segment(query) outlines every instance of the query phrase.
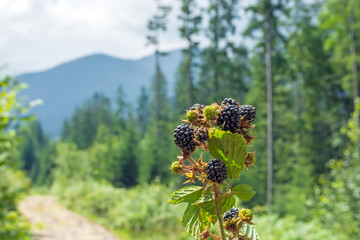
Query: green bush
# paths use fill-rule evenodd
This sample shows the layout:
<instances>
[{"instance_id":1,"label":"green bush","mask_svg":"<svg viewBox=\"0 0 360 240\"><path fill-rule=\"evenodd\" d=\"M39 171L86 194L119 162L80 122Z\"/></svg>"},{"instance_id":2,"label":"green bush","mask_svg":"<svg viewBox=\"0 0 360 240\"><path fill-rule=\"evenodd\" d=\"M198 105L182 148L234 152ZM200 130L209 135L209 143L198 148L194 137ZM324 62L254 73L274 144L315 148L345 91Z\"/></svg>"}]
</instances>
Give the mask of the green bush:
<instances>
[{"instance_id":1,"label":"green bush","mask_svg":"<svg viewBox=\"0 0 360 240\"><path fill-rule=\"evenodd\" d=\"M335 234L329 230L323 227L319 222L313 221L307 222L307 223L295 220L295 217L289 217L279 218L274 215L267 215L265 216L257 217L254 221L262 239L271 240L301 240L305 239L318 240L336 240L349 239L347 238L342 238L341 234Z\"/></svg>"},{"instance_id":2,"label":"green bush","mask_svg":"<svg viewBox=\"0 0 360 240\"><path fill-rule=\"evenodd\" d=\"M28 189L29 185L29 181L21 171L15 171L8 168L2 168L0 171L0 233L0 240L24 240L31 239L30 234L30 225L23 216L20 215L16 210L16 203L23 193Z\"/></svg>"}]
</instances>

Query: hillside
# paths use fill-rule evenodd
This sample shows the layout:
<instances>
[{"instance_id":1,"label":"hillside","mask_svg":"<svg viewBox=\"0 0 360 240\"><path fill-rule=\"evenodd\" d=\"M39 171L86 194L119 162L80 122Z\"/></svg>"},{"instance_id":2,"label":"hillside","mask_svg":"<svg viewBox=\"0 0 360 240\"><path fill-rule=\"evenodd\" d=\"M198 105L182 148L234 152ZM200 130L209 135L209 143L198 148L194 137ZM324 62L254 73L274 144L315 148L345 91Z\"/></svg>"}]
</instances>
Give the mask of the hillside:
<instances>
[{"instance_id":1,"label":"hillside","mask_svg":"<svg viewBox=\"0 0 360 240\"><path fill-rule=\"evenodd\" d=\"M45 71L23 74L16 77L21 81L29 84L29 88L22 93L30 100L37 99L42 99L45 104L35 107L32 111L40 120L44 128L45 132L55 137L59 136L64 119L70 117L75 107L80 104L85 100L91 97L94 92L101 92L108 96L113 97L118 86L121 85L126 93L126 99L135 105L140 92L141 86L149 87L154 73L154 55L149 56L136 60L128 60L114 57L102 54L94 54L67 62ZM168 83L168 92L172 95L176 71L181 59L181 50L171 51L167 56L161 58L162 68Z\"/></svg>"}]
</instances>

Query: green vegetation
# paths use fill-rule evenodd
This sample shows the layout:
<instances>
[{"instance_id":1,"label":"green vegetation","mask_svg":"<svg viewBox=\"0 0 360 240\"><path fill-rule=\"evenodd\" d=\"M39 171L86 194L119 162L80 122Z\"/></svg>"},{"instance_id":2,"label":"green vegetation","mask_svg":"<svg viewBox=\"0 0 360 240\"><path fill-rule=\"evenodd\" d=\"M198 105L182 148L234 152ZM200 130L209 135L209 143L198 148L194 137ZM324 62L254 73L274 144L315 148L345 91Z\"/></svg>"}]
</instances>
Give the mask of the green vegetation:
<instances>
[{"instance_id":1,"label":"green vegetation","mask_svg":"<svg viewBox=\"0 0 360 240\"><path fill-rule=\"evenodd\" d=\"M245 140L255 137L256 141L247 145L248 151L256 152L255 169L242 172L240 180L235 180L233 185L250 184L256 193L249 203L239 189L233 189L234 194L243 197L236 205L251 209L254 213L254 223L262 239L360 239L360 196L359 192L360 180L360 108L359 97L360 5L357 0L330 0L318 1L292 0L287 1L263 0L251 1L252 6L236 0L208 0L205 12L191 0L181 0L179 35L187 44L183 52L184 57L178 70L176 86L173 95L168 95L162 60L162 37L166 32L171 7L158 3L157 11L148 23L148 43L154 48L156 59L150 88L143 88L137 102L126 102L125 94L133 94L121 88L117 89L115 99L98 92L76 108L71 117L64 122L61 139L52 139L43 132L40 123L35 121L20 125L28 106L24 107L17 97L18 92L24 87L11 78L4 78L0 83L0 239L29 239L27 223L16 210L16 201L29 187L29 181L16 166L21 167L35 186L50 192L71 208L115 231L124 239L190 239L181 226L184 206L171 206L167 201L171 192L183 187L184 177L169 173L181 171L177 149L173 142L173 131L180 119L185 121L185 117L192 122L199 121L199 110L204 111L205 120L217 122L219 113L224 119L233 113L210 107L203 110L200 104L190 109L196 103L208 105L228 97L256 106L255 130ZM192 158L211 159L209 153L196 149ZM195 131L197 142L205 138L204 129ZM196 147L194 141L188 141L182 146L191 150ZM199 48L200 38L204 38L210 43ZM199 231L190 224L186 227L190 232ZM232 131L232 126L225 122L226 130ZM234 122L240 121L235 113ZM241 28L239 23L248 25Z\"/></svg>"},{"instance_id":2,"label":"green vegetation","mask_svg":"<svg viewBox=\"0 0 360 240\"><path fill-rule=\"evenodd\" d=\"M12 147L16 144L16 137L15 132L9 129L10 126L15 126L13 124L22 119L26 119L23 115L27 109L19 101L17 96L19 91L23 89L26 86L20 84L10 77L6 77L0 80L0 164L0 238L5 240L20 239L30 239L29 232L30 226L24 218L16 211L16 203L19 198L29 187L29 181L21 171L15 169L9 160Z\"/></svg>"},{"instance_id":3,"label":"green vegetation","mask_svg":"<svg viewBox=\"0 0 360 240\"><path fill-rule=\"evenodd\" d=\"M243 184L233 186L234 181L238 181L243 170L255 164L255 152L247 152L247 145L252 142L251 132L255 126L251 123L255 120L256 108L246 105L239 105L235 99L225 98L220 105L214 103L208 106L200 106L195 103L186 114L189 125L181 124L174 131L174 142L181 150L181 156L177 157L178 161L173 162L170 168L172 172L185 176L185 183L196 183L195 179L201 182L203 186L193 185L187 186L176 191L171 196L168 202L173 204L186 203L187 207L182 218L182 224L189 234L198 239L219 238L223 239L246 238L251 238L255 240L261 240L253 225L253 214L250 209L235 209L236 196L243 201L248 201L255 195L255 191L249 185ZM205 159L201 156L198 161L191 156L197 147L209 152L214 159ZM211 234L211 230L218 221L221 235ZM193 113L193 117L189 118L189 113Z\"/></svg>"},{"instance_id":4,"label":"green vegetation","mask_svg":"<svg viewBox=\"0 0 360 240\"><path fill-rule=\"evenodd\" d=\"M107 227L120 235L121 239L134 239L134 237L141 237L145 239L186 239L187 234L182 230L180 216L185 209L181 207L175 208L167 203L171 190L167 187L163 185L154 183L149 185L147 184L129 189L119 188L115 188L110 184L97 182L89 180L87 181L78 181L76 185L70 185L54 184L51 191L54 195L55 193L63 203L72 209L90 218Z\"/></svg>"}]
</instances>

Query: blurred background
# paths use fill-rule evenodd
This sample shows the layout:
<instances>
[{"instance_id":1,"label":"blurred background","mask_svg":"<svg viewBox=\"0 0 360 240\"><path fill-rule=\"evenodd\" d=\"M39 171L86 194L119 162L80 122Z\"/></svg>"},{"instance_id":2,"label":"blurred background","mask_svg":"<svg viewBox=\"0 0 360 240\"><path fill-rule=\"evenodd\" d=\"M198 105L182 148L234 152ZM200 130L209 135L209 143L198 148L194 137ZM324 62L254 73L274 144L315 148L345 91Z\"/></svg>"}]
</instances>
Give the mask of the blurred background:
<instances>
[{"instance_id":1,"label":"blurred background","mask_svg":"<svg viewBox=\"0 0 360 240\"><path fill-rule=\"evenodd\" d=\"M360 2L356 0L156 0L104 0L55 0L47 1L25 0L0 0L0 68L0 239L110 239L100 233L92 238L74 234L66 238L58 232L68 232L64 222L71 220L75 212L91 220L91 224L100 224L116 239L190 239L180 223L184 205L171 206L166 202L172 191L181 186L183 179L170 173L169 168L180 152L173 142L173 130L185 117L186 110L196 103L208 105L230 96L243 104L253 105L257 108L255 138L251 148L256 151L256 167L241 176L240 183L250 184L257 193L250 202L237 202L237 207L248 207L254 210L256 228L264 240L335 239L360 239L360 102L359 98L360 42ZM60 220L58 209L60 205L72 210ZM72 231L87 232L80 223Z\"/></svg>"}]
</instances>

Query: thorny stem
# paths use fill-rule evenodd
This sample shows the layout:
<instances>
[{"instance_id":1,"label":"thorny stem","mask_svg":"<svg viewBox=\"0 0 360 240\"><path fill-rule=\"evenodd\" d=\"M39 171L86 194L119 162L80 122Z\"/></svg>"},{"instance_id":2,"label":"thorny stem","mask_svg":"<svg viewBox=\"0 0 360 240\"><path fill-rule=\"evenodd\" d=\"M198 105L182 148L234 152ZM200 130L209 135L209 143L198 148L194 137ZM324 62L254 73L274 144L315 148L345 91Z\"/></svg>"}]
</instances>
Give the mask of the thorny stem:
<instances>
[{"instance_id":1,"label":"thorny stem","mask_svg":"<svg viewBox=\"0 0 360 240\"><path fill-rule=\"evenodd\" d=\"M200 168L196 162L190 157L189 158L189 159L196 167L200 169Z\"/></svg>"},{"instance_id":2,"label":"thorny stem","mask_svg":"<svg viewBox=\"0 0 360 240\"><path fill-rule=\"evenodd\" d=\"M216 209L217 216L219 221L219 225L221 233L222 239L225 240L226 240L225 229L224 231L223 221L221 213L221 209L219 195L219 189L217 185L215 184L213 185L214 195L214 201Z\"/></svg>"}]
</instances>

